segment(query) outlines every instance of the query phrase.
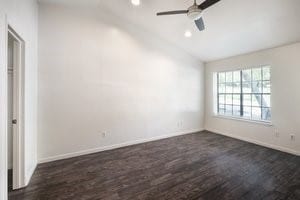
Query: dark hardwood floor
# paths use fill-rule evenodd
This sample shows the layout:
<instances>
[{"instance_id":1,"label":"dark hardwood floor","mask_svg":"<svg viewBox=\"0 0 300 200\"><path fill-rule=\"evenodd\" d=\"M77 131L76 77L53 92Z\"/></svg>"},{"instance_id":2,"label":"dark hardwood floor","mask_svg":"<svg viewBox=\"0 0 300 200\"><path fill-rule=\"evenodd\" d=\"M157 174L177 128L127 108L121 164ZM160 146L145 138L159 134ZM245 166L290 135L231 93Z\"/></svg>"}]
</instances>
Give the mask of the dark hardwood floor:
<instances>
[{"instance_id":1,"label":"dark hardwood floor","mask_svg":"<svg viewBox=\"0 0 300 200\"><path fill-rule=\"evenodd\" d=\"M83 200L88 199L119 200L131 200L140 199L159 200L163 199L170 200L191 200L195 199L204 200L221 200L232 199L236 200L283 199L291 200L300 199L300 157L295 156L241 141L204 131L204 132L186 135L109 151L39 165L28 187L21 190L9 193L9 200Z\"/></svg>"},{"instance_id":2,"label":"dark hardwood floor","mask_svg":"<svg viewBox=\"0 0 300 200\"><path fill-rule=\"evenodd\" d=\"M11 192L13 188L13 184L12 186L13 180L12 182L13 177L13 173L12 169L9 169L8 172L8 177L7 175L8 179L8 192Z\"/></svg>"}]
</instances>

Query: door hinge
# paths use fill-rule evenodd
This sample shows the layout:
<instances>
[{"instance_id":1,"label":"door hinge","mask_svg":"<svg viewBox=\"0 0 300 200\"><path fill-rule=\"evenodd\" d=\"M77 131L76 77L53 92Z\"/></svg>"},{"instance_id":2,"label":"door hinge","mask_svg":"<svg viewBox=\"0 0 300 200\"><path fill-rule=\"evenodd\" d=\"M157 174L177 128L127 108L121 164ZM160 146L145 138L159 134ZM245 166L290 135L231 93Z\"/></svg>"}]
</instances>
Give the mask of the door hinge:
<instances>
[{"instance_id":1,"label":"door hinge","mask_svg":"<svg viewBox=\"0 0 300 200\"><path fill-rule=\"evenodd\" d=\"M12 122L12 124L17 124L17 119L13 119Z\"/></svg>"}]
</instances>

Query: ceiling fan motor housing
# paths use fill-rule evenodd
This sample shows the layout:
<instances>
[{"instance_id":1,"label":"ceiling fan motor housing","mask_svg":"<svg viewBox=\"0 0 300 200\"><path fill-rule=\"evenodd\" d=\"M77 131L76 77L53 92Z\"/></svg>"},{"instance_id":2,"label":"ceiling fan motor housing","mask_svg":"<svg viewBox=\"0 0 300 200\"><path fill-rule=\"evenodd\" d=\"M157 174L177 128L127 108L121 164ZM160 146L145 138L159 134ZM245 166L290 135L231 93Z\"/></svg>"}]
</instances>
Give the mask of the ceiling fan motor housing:
<instances>
[{"instance_id":1,"label":"ceiling fan motor housing","mask_svg":"<svg viewBox=\"0 0 300 200\"><path fill-rule=\"evenodd\" d=\"M191 6L188 10L187 16L191 19L193 20L197 20L201 18L202 16L202 10L197 7L199 6L195 5L192 5L194 6Z\"/></svg>"}]
</instances>

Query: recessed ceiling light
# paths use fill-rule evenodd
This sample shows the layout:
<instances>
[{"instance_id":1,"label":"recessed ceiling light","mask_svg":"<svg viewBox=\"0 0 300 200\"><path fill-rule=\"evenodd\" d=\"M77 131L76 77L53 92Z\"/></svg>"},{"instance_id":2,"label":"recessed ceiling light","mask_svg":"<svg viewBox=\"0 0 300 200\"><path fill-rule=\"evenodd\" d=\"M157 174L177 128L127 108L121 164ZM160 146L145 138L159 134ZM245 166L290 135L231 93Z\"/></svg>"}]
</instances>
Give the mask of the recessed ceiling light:
<instances>
[{"instance_id":1,"label":"recessed ceiling light","mask_svg":"<svg viewBox=\"0 0 300 200\"><path fill-rule=\"evenodd\" d=\"M135 6L139 6L140 4L140 0L131 0L131 3Z\"/></svg>"},{"instance_id":2,"label":"recessed ceiling light","mask_svg":"<svg viewBox=\"0 0 300 200\"><path fill-rule=\"evenodd\" d=\"M190 38L192 35L191 31L187 30L188 31L185 31L184 35L186 38Z\"/></svg>"}]
</instances>

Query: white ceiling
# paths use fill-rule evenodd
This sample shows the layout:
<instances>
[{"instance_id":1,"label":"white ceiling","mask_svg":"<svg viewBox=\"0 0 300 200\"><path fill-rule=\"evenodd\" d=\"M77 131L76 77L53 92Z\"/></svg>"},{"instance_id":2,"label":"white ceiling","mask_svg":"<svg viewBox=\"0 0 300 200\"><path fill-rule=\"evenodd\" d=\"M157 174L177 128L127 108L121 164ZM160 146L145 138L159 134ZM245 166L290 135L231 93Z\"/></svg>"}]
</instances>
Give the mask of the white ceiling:
<instances>
[{"instance_id":1,"label":"white ceiling","mask_svg":"<svg viewBox=\"0 0 300 200\"><path fill-rule=\"evenodd\" d=\"M126 20L151 32L195 56L203 61L210 61L274 47L300 41L300 0L222 0L204 12L203 16L206 26L206 30L202 32L198 31L193 22L184 15L156 17L156 12L169 10L186 9L193 3L193 0L141 0L141 5L137 7L132 6L129 0L40 0L40 2L51 2L68 4L97 5L110 11L116 15L122 17ZM187 29L191 30L194 35L190 38L185 38L184 33ZM204 1L198 0L198 4Z\"/></svg>"}]
</instances>

